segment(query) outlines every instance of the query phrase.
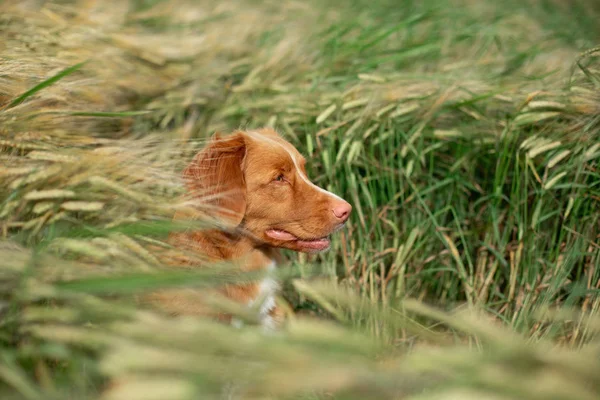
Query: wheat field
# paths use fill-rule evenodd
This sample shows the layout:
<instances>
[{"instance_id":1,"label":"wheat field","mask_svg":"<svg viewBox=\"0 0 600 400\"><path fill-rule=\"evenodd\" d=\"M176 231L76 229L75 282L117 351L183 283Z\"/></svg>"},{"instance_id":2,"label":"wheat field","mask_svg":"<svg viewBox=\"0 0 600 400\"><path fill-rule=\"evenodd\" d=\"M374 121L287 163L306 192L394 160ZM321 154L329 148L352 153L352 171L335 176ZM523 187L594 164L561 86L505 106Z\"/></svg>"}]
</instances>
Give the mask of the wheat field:
<instances>
[{"instance_id":1,"label":"wheat field","mask_svg":"<svg viewBox=\"0 0 600 400\"><path fill-rule=\"evenodd\" d=\"M595 0L540 0L495 2L483 0L329 0L321 1L195 0L4 0L0 10L0 399L373 399L594 400L600 398L600 64L600 8ZM161 288L209 288L258 276L243 275L225 265L181 270L166 267L163 257L183 255L165 242L170 231L211 226L210 218L174 224L173 213L190 206L182 198L181 170L212 133L272 125L308 158L307 171L315 183L348 199L355 209L346 229L335 235L330 252L318 255L285 254L290 262L278 271L284 288L281 299L294 313L284 331L266 335L256 324L256 312L219 300L213 306L236 314L248 323L241 330L204 318L167 316L138 300L147 292Z\"/></svg>"}]
</instances>

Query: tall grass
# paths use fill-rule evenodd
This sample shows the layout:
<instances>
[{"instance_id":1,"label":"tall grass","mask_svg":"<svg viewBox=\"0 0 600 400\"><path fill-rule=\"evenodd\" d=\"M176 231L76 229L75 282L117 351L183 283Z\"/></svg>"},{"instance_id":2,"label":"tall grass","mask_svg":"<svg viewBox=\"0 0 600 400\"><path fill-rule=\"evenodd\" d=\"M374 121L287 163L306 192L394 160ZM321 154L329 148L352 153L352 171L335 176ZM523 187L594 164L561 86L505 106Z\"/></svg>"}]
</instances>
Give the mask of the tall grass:
<instances>
[{"instance_id":1,"label":"tall grass","mask_svg":"<svg viewBox=\"0 0 600 400\"><path fill-rule=\"evenodd\" d=\"M0 393L3 399L65 398L144 399L236 398L595 399L600 395L600 369L597 333L600 328L600 207L600 112L597 7L589 0L496 3L470 0L302 2L220 1L33 1L0 3L0 301ZM248 327L238 330L207 319L162 315L142 300L148 291L168 287L207 288L255 276L240 275L226 266L183 270L166 267L166 257L202 257L183 253L163 242L170 230L201 229L211 222L199 214L196 221L173 225L172 214L190 206L181 200L180 170L213 131L273 125L307 156L309 173L315 182L349 199L355 210L346 230L337 235L330 252L316 256L289 254L290 263L280 270L285 289L282 301L297 313L284 331L268 336L255 327L256 314L220 299L214 304L247 319Z\"/></svg>"}]
</instances>

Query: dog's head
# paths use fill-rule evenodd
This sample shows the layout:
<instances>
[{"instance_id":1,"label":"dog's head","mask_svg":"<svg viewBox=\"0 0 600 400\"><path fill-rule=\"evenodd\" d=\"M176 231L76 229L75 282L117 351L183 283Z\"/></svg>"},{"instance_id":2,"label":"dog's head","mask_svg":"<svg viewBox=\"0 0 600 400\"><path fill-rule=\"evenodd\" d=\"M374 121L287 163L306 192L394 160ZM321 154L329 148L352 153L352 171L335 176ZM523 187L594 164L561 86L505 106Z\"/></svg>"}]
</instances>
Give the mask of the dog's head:
<instances>
[{"instance_id":1,"label":"dog's head","mask_svg":"<svg viewBox=\"0 0 600 400\"><path fill-rule=\"evenodd\" d=\"M226 137L215 135L204 149L196 155L193 161L184 171L184 177L189 191L201 194L205 202L209 202L218 207L218 217L241 228L265 244L297 251L314 252L329 249L329 235L341 228L349 217L352 207L341 198L313 184L307 177L304 158L292 145L280 137L274 130L267 128L248 132L238 131Z\"/></svg>"}]
</instances>

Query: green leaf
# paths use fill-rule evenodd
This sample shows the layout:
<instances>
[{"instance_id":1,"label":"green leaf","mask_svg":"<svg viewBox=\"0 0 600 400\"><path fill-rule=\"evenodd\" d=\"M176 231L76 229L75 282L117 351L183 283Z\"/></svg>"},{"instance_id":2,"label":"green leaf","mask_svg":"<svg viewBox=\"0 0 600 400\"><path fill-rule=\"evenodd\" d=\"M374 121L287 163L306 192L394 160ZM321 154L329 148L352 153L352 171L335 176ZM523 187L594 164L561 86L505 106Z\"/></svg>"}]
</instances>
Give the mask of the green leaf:
<instances>
[{"instance_id":1,"label":"green leaf","mask_svg":"<svg viewBox=\"0 0 600 400\"><path fill-rule=\"evenodd\" d=\"M88 61L84 61L63 70L57 74L43 81L19 96L15 99L9 103L9 104L6 108L8 109L16 106L20 104L28 98L45 88L50 86L57 82L63 78L73 73L81 68Z\"/></svg>"}]
</instances>

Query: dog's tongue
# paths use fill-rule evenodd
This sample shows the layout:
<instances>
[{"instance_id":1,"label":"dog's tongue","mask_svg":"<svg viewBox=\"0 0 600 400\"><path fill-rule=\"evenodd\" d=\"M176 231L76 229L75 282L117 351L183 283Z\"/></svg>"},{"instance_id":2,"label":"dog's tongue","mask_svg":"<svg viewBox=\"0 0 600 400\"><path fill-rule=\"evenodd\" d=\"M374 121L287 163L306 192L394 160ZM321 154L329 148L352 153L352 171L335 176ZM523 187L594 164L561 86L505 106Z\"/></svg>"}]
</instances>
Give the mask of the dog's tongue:
<instances>
[{"instance_id":1,"label":"dog's tongue","mask_svg":"<svg viewBox=\"0 0 600 400\"><path fill-rule=\"evenodd\" d=\"M266 231L266 234L270 237L274 239L286 241L291 241L299 239L295 236L287 232L280 230L275 229L271 229Z\"/></svg>"},{"instance_id":2,"label":"dog's tongue","mask_svg":"<svg viewBox=\"0 0 600 400\"><path fill-rule=\"evenodd\" d=\"M323 238L321 239L320 239L308 241L299 240L298 243L301 246L308 249L317 250L323 250L328 248L330 244L330 243L329 239Z\"/></svg>"},{"instance_id":3,"label":"dog's tongue","mask_svg":"<svg viewBox=\"0 0 600 400\"><path fill-rule=\"evenodd\" d=\"M274 239L285 241L297 241L298 245L304 248L314 250L323 250L329 247L330 242L329 239L325 238L313 240L301 240L297 237L285 231L281 230L274 229L266 230L266 234L270 237Z\"/></svg>"}]
</instances>

